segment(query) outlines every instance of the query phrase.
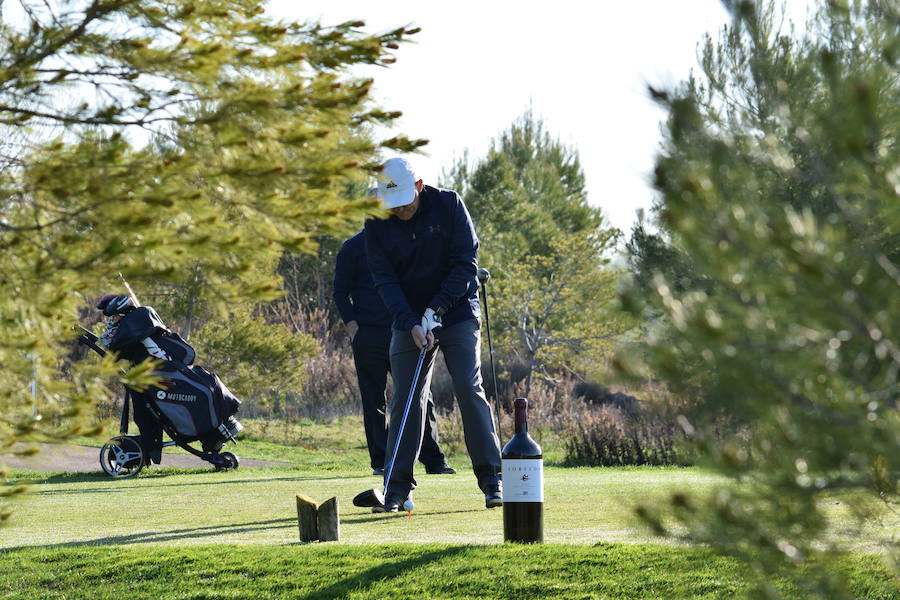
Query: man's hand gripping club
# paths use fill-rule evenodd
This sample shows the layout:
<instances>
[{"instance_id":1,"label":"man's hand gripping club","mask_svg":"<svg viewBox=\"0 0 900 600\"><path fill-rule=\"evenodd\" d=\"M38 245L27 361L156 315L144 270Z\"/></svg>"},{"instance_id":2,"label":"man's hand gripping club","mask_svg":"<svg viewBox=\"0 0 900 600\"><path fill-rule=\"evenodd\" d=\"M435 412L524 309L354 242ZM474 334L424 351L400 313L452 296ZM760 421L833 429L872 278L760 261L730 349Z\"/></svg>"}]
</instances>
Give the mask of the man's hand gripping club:
<instances>
[{"instance_id":1,"label":"man's hand gripping club","mask_svg":"<svg viewBox=\"0 0 900 600\"><path fill-rule=\"evenodd\" d=\"M423 315L421 325L417 325L412 328L411 333L413 340L416 345L420 349L425 347L428 352L434 347L435 339L434 332L442 326L441 317L433 309L428 308Z\"/></svg>"}]
</instances>

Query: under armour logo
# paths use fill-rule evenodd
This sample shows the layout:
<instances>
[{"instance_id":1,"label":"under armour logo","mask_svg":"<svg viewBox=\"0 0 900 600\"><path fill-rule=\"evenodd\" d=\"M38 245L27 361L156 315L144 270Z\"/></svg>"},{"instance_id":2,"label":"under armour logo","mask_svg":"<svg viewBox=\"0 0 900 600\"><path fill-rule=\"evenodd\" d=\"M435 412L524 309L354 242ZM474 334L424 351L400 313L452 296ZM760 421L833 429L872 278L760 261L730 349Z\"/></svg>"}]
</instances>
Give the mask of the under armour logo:
<instances>
[{"instance_id":1,"label":"under armour logo","mask_svg":"<svg viewBox=\"0 0 900 600\"><path fill-rule=\"evenodd\" d=\"M387 189L393 188L397 187L397 184L392 181L389 181L386 186Z\"/></svg>"}]
</instances>

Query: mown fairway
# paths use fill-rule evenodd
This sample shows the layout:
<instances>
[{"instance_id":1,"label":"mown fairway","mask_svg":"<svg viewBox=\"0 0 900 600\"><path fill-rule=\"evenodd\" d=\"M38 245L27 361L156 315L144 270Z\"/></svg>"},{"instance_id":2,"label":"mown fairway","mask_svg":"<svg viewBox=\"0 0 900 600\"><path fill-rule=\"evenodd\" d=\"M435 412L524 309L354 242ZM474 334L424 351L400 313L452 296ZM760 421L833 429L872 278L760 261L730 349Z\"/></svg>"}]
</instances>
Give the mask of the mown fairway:
<instances>
[{"instance_id":1,"label":"mown fairway","mask_svg":"<svg viewBox=\"0 0 900 600\"><path fill-rule=\"evenodd\" d=\"M0 533L0 598L319 598L710 598L729 597L746 588L740 565L732 560L672 545L650 535L633 516L635 504L661 499L673 489L711 489L716 477L691 468L586 469L546 468L546 546L534 547L502 545L502 511L487 511L464 456L450 457L460 473L450 476L419 475L414 514L375 515L350 503L354 494L381 483L370 474L353 420L325 428L310 426L303 432L306 448L250 439L237 447L241 456L285 461L289 465L216 473L209 469L183 470L153 468L135 479L113 480L101 474L20 474L32 489ZM876 542L900 531L897 518L886 517L859 537L860 558L847 564L861 598L893 598L899 591L877 558L867 554ZM341 544L299 545L294 496L299 492L321 501L337 495L341 510ZM846 510L837 501L832 508L836 536L857 535L845 530Z\"/></svg>"},{"instance_id":2,"label":"mown fairway","mask_svg":"<svg viewBox=\"0 0 900 600\"><path fill-rule=\"evenodd\" d=\"M454 476L419 476L420 486L414 495L417 507L413 514L373 515L369 510L351 506L352 497L364 489L382 485L377 477L358 474L280 468L239 470L229 473L169 471L118 482L101 475L59 475L36 481L32 488L33 495L24 502L2 532L1 547L38 546L52 544L198 544L221 543L248 544L286 544L298 541L295 495L300 492L321 501L336 495L341 506L341 541L352 544L393 543L455 543L492 544L502 542L502 511L485 509L473 475L461 472ZM580 543L650 541L648 533L631 517L635 503L661 497L675 486L689 486L695 489L713 485L713 478L693 470L657 469L546 469L546 538L547 542Z\"/></svg>"}]
</instances>

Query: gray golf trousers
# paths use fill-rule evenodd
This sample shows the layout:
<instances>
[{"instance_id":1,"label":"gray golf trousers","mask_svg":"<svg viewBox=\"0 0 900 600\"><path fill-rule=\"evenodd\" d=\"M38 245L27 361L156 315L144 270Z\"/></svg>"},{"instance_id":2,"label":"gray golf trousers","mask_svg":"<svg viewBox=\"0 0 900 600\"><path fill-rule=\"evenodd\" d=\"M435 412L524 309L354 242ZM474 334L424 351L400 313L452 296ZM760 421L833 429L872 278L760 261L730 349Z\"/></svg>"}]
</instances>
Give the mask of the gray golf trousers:
<instances>
[{"instance_id":1,"label":"gray golf trousers","mask_svg":"<svg viewBox=\"0 0 900 600\"><path fill-rule=\"evenodd\" d=\"M437 347L442 351L453 385L463 422L465 442L479 486L483 490L488 486L496 485L501 467L499 441L495 433L493 418L482 384L480 364L480 332L478 319L471 319L438 330L436 347L426 354L391 474L387 494L402 501L417 485L412 471L423 441L426 405L423 400L422 389L429 389ZM393 451L418 359L419 352L409 332L393 330L390 351L391 368L394 380L394 390L390 403L390 417L387 448L387 462Z\"/></svg>"}]
</instances>

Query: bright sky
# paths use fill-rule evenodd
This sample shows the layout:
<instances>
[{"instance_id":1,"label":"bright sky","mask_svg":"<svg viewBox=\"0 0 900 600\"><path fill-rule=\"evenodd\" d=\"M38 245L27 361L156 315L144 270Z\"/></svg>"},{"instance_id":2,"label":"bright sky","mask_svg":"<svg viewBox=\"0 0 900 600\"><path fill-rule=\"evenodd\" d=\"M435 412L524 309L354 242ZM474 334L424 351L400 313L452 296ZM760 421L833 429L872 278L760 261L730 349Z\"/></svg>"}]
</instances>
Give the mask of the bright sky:
<instances>
[{"instance_id":1,"label":"bright sky","mask_svg":"<svg viewBox=\"0 0 900 600\"><path fill-rule=\"evenodd\" d=\"M404 111L396 132L430 140L425 156L410 157L426 183L434 183L467 148L472 158L484 157L492 140L530 107L552 135L578 150L587 181L590 202L601 207L611 224L629 233L637 209L649 207L654 193L649 184L664 112L647 99L646 84L668 86L685 79L696 62L696 48L704 32L717 32L730 18L718 0L558 0L551 2L495 0L440 2L401 0L378 2L355 0L270 0L267 13L289 20L319 20L327 26L361 18L373 34L409 24L423 29L413 37L416 43L403 45L393 66L365 74L375 78L375 95L385 108ZM792 10L807 0L791 0Z\"/></svg>"}]
</instances>

